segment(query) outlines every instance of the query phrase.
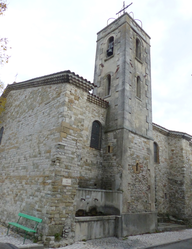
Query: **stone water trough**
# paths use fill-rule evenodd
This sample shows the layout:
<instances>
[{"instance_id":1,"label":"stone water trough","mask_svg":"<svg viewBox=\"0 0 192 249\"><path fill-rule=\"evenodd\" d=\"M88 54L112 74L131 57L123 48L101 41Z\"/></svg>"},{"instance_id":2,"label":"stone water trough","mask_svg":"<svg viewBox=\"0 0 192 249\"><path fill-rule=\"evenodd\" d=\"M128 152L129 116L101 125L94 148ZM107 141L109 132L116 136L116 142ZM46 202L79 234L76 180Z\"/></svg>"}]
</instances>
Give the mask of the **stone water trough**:
<instances>
[{"instance_id":1,"label":"stone water trough","mask_svg":"<svg viewBox=\"0 0 192 249\"><path fill-rule=\"evenodd\" d=\"M102 190L92 189L78 188L76 196L76 214L75 223L76 221L75 239L76 241L107 237L118 236L118 228L119 220L122 209L122 192L120 191Z\"/></svg>"}]
</instances>

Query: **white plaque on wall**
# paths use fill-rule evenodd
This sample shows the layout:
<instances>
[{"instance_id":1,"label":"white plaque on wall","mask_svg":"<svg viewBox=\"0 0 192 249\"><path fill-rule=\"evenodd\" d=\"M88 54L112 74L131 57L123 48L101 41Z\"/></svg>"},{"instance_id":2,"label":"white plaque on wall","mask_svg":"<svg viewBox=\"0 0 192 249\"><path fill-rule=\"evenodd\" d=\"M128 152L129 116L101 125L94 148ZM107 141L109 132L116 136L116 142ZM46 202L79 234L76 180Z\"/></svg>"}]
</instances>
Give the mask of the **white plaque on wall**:
<instances>
[{"instance_id":1,"label":"white plaque on wall","mask_svg":"<svg viewBox=\"0 0 192 249\"><path fill-rule=\"evenodd\" d=\"M71 179L65 178L63 178L62 181L62 185L71 185Z\"/></svg>"}]
</instances>

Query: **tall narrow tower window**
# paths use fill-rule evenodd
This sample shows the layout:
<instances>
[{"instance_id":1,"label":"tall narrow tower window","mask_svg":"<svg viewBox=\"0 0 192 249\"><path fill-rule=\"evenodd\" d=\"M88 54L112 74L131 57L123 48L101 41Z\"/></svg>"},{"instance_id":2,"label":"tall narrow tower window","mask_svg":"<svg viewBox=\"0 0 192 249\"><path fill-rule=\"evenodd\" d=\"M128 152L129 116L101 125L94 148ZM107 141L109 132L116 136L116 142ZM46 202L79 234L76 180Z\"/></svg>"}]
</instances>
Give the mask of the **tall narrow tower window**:
<instances>
[{"instance_id":1,"label":"tall narrow tower window","mask_svg":"<svg viewBox=\"0 0 192 249\"><path fill-rule=\"evenodd\" d=\"M109 75L111 74L107 75L107 86L106 86L107 88L106 91L107 89L106 94L106 95L110 95L111 91L111 75Z\"/></svg>"},{"instance_id":2,"label":"tall narrow tower window","mask_svg":"<svg viewBox=\"0 0 192 249\"><path fill-rule=\"evenodd\" d=\"M100 122L98 121L94 121L92 124L92 129L91 138L90 147L93 148L100 150L101 148L101 135L102 127Z\"/></svg>"},{"instance_id":3,"label":"tall narrow tower window","mask_svg":"<svg viewBox=\"0 0 192 249\"><path fill-rule=\"evenodd\" d=\"M154 161L155 163L159 163L159 147L157 143L155 141L154 144Z\"/></svg>"},{"instance_id":4,"label":"tall narrow tower window","mask_svg":"<svg viewBox=\"0 0 192 249\"><path fill-rule=\"evenodd\" d=\"M1 127L0 132L0 145L1 143L2 137L3 135L4 127Z\"/></svg>"},{"instance_id":5,"label":"tall narrow tower window","mask_svg":"<svg viewBox=\"0 0 192 249\"><path fill-rule=\"evenodd\" d=\"M137 77L136 88L136 96L141 99L141 80L139 76Z\"/></svg>"},{"instance_id":6,"label":"tall narrow tower window","mask_svg":"<svg viewBox=\"0 0 192 249\"><path fill-rule=\"evenodd\" d=\"M137 37L136 42L136 58L140 59L141 61L141 43L139 39Z\"/></svg>"},{"instance_id":7,"label":"tall narrow tower window","mask_svg":"<svg viewBox=\"0 0 192 249\"><path fill-rule=\"evenodd\" d=\"M112 35L108 40L108 46L107 53L107 57L109 57L113 55L114 43L114 38Z\"/></svg>"}]
</instances>

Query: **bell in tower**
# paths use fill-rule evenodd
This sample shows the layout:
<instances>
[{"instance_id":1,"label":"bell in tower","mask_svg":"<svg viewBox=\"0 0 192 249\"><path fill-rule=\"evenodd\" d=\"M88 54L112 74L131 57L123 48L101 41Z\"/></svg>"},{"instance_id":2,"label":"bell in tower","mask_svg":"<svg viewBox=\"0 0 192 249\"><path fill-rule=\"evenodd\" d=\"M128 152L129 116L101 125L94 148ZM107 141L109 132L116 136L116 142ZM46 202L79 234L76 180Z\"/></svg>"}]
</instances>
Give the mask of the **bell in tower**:
<instances>
[{"instance_id":1,"label":"bell in tower","mask_svg":"<svg viewBox=\"0 0 192 249\"><path fill-rule=\"evenodd\" d=\"M113 55L113 51L114 41L114 37L110 37L108 41L108 46L107 53L107 57L111 57L109 56Z\"/></svg>"}]
</instances>

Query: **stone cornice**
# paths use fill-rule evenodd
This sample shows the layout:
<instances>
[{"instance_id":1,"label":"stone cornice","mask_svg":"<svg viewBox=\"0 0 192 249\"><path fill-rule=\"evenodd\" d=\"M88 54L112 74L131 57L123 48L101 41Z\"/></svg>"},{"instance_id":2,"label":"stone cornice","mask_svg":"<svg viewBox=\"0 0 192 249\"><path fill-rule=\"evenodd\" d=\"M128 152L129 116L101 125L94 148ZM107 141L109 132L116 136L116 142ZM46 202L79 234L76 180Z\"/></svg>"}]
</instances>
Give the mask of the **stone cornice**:
<instances>
[{"instance_id":1,"label":"stone cornice","mask_svg":"<svg viewBox=\"0 0 192 249\"><path fill-rule=\"evenodd\" d=\"M122 15L109 24L97 33L98 35L100 33L110 26L111 26L116 22L123 18L123 17L127 15L130 19L130 21L131 19L133 23L134 22L136 26L140 29L150 38L150 37L143 29L135 20L136 19L133 19L126 11L125 14Z\"/></svg>"},{"instance_id":2,"label":"stone cornice","mask_svg":"<svg viewBox=\"0 0 192 249\"><path fill-rule=\"evenodd\" d=\"M85 91L88 92L93 89L94 89L95 85L83 78L73 72L72 72L69 70L65 71L64 71L36 78L21 82L8 85L7 86L2 96L3 97L7 97L10 91L36 87L50 85L58 84L69 83L81 88Z\"/></svg>"},{"instance_id":3,"label":"stone cornice","mask_svg":"<svg viewBox=\"0 0 192 249\"><path fill-rule=\"evenodd\" d=\"M106 109L107 107L108 109L109 104L110 103L97 96L92 94L88 94L87 96L87 100L90 102L100 106Z\"/></svg>"},{"instance_id":4,"label":"stone cornice","mask_svg":"<svg viewBox=\"0 0 192 249\"><path fill-rule=\"evenodd\" d=\"M192 136L186 133L176 131L170 130L167 129L154 123L152 124L153 126L153 130L155 130L163 134L164 135L172 137L179 137L185 139L185 140L190 141L192 140Z\"/></svg>"}]
</instances>

